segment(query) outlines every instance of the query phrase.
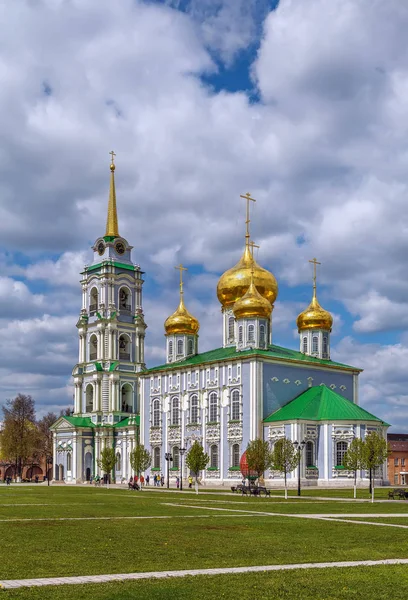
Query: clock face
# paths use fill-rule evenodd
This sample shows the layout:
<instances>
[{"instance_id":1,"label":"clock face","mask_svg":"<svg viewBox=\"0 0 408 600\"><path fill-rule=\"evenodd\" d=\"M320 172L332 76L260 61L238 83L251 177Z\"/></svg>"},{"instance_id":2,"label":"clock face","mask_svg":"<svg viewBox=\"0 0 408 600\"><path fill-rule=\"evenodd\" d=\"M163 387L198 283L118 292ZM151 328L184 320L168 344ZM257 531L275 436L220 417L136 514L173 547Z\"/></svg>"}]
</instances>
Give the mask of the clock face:
<instances>
[{"instance_id":1,"label":"clock face","mask_svg":"<svg viewBox=\"0 0 408 600\"><path fill-rule=\"evenodd\" d=\"M124 254L125 250L125 245L120 241L119 241L115 243L115 251L120 255Z\"/></svg>"},{"instance_id":2,"label":"clock face","mask_svg":"<svg viewBox=\"0 0 408 600\"><path fill-rule=\"evenodd\" d=\"M103 241L100 241L97 246L97 250L99 255L103 255L105 251L105 245Z\"/></svg>"}]
</instances>

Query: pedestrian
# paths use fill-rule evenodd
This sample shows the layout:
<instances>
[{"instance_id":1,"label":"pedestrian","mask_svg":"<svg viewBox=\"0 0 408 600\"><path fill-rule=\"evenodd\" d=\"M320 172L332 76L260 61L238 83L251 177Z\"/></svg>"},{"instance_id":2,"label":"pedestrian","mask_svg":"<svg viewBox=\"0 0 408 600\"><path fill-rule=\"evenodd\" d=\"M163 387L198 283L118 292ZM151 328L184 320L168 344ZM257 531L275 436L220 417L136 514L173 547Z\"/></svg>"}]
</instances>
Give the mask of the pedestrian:
<instances>
[{"instance_id":1,"label":"pedestrian","mask_svg":"<svg viewBox=\"0 0 408 600\"><path fill-rule=\"evenodd\" d=\"M191 490L192 489L193 479L191 475L188 478L188 486Z\"/></svg>"},{"instance_id":2,"label":"pedestrian","mask_svg":"<svg viewBox=\"0 0 408 600\"><path fill-rule=\"evenodd\" d=\"M145 482L144 476L142 474L140 477L140 481L141 487L143 487Z\"/></svg>"},{"instance_id":3,"label":"pedestrian","mask_svg":"<svg viewBox=\"0 0 408 600\"><path fill-rule=\"evenodd\" d=\"M180 486L180 480L178 476L176 479L176 486L178 490Z\"/></svg>"},{"instance_id":4,"label":"pedestrian","mask_svg":"<svg viewBox=\"0 0 408 600\"><path fill-rule=\"evenodd\" d=\"M164 481L164 475L162 474L160 478L161 484L162 488L163 487L165 482Z\"/></svg>"},{"instance_id":5,"label":"pedestrian","mask_svg":"<svg viewBox=\"0 0 408 600\"><path fill-rule=\"evenodd\" d=\"M150 477L148 474L146 477L146 485L149 486L150 478Z\"/></svg>"},{"instance_id":6,"label":"pedestrian","mask_svg":"<svg viewBox=\"0 0 408 600\"><path fill-rule=\"evenodd\" d=\"M153 479L154 487L158 486L157 485L157 476L155 473Z\"/></svg>"}]
</instances>

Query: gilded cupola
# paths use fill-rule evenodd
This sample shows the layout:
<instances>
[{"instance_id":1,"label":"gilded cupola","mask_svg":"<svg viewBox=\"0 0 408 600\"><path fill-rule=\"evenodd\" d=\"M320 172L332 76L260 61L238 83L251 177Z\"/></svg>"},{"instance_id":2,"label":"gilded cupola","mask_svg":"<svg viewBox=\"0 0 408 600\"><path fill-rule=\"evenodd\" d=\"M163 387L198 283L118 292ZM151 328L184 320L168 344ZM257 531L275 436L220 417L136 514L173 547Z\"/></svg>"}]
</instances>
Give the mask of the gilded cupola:
<instances>
[{"instance_id":1,"label":"gilded cupola","mask_svg":"<svg viewBox=\"0 0 408 600\"><path fill-rule=\"evenodd\" d=\"M253 276L250 285L245 294L234 303L233 310L234 315L237 320L245 318L258 317L269 319L272 311L272 306L270 302L259 293L254 283L254 279Z\"/></svg>"},{"instance_id":2,"label":"gilded cupola","mask_svg":"<svg viewBox=\"0 0 408 600\"><path fill-rule=\"evenodd\" d=\"M316 265L321 264L314 259L310 261L314 265L313 288L313 295L312 300L308 307L297 317L297 323L298 331L301 332L307 330L324 330L331 331L333 320L332 316L329 312L322 308L317 299L316 290Z\"/></svg>"},{"instance_id":3,"label":"gilded cupola","mask_svg":"<svg viewBox=\"0 0 408 600\"><path fill-rule=\"evenodd\" d=\"M166 320L164 324L165 332L166 336L176 334L193 335L197 334L200 326L198 320L192 315L190 313L185 306L184 301L184 297L182 275L182 271L186 269L181 265L175 268L180 269L180 301L177 310L170 316Z\"/></svg>"}]
</instances>

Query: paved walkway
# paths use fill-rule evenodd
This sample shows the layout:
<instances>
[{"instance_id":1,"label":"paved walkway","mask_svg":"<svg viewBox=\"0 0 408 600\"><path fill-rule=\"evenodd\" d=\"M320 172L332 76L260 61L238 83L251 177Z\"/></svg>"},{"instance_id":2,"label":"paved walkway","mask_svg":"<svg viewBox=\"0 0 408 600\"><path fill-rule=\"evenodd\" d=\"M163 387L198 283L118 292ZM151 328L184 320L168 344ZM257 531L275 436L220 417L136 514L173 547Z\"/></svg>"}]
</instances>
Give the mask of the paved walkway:
<instances>
[{"instance_id":1,"label":"paved walkway","mask_svg":"<svg viewBox=\"0 0 408 600\"><path fill-rule=\"evenodd\" d=\"M308 569L343 568L363 566L395 565L404 564L408 564L408 559L383 559L385 560L367 561L351 561L316 563L308 563L277 565L272 565L203 569L149 572L120 574L97 575L72 577L58 577L31 579L9 580L0 580L0 586L4 589L8 589L28 587L74 584L103 583L117 581L149 579L158 579L172 577L179 577L203 575L215 575L238 574L254 572L280 571L285 570Z\"/></svg>"}]
</instances>

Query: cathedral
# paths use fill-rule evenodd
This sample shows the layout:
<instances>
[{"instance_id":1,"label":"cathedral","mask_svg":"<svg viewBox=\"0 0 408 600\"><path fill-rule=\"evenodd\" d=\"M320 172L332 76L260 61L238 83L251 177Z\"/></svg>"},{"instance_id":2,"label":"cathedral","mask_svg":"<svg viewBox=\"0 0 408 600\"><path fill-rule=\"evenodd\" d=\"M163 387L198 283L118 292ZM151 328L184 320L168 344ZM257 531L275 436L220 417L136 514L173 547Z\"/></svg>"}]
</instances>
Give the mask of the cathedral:
<instances>
[{"instance_id":1,"label":"cathedral","mask_svg":"<svg viewBox=\"0 0 408 600\"><path fill-rule=\"evenodd\" d=\"M93 244L93 262L82 271L82 306L77 324L79 343L78 362L73 370L74 394L74 415L60 417L53 426L53 476L55 481L81 484L102 473L98 461L102 449L107 446L115 449L116 463L113 475L116 482L126 481L132 474L129 457L139 440L151 453L151 466L144 474L169 476L170 481L190 475L182 458L196 439L200 442L209 456L209 463L201 475L203 485L231 485L241 480L240 461L249 441L262 437L272 445L283 436L296 442L301 457L299 467L289 476L289 485L295 485L300 477L302 485L350 485L354 474L343 467L343 457L351 441L375 430L385 437L389 425L360 407L358 403L358 379L361 369L332 361L330 357L330 337L333 321L331 314L319 305L316 288L316 259L311 260L314 268L312 301L298 317L299 351L272 344L272 313L278 293L278 284L273 274L256 262L249 230L251 195L243 196L247 204L246 232L242 258L220 277L216 290L220 306L220 348L199 353L199 321L187 310L183 287L183 268L180 264L180 297L178 307L164 322L166 363L146 369L144 354L146 325L142 302L143 272L140 266L132 262L132 247L119 233L116 201L114 152L112 154L106 233ZM267 471L264 476L268 486L282 486L282 473ZM379 480L387 480L384 470L376 474ZM358 475L359 482L367 478L362 470Z\"/></svg>"}]
</instances>

